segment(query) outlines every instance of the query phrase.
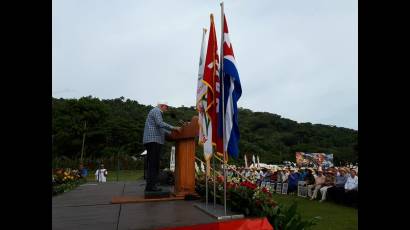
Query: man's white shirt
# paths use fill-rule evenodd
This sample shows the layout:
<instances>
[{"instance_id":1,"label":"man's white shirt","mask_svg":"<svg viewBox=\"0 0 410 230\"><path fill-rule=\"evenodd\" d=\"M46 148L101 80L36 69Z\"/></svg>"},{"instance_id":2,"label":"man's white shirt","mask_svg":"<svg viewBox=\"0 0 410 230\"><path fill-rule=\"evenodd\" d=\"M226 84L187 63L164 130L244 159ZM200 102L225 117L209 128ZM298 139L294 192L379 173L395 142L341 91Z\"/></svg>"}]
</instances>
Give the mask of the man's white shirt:
<instances>
[{"instance_id":1,"label":"man's white shirt","mask_svg":"<svg viewBox=\"0 0 410 230\"><path fill-rule=\"evenodd\" d=\"M106 179L105 172L108 170L104 169L98 169L95 174L96 178L97 181L100 182L106 182Z\"/></svg>"},{"instance_id":2,"label":"man's white shirt","mask_svg":"<svg viewBox=\"0 0 410 230\"><path fill-rule=\"evenodd\" d=\"M345 189L351 190L353 189L357 189L358 185L358 178L356 175L353 179L351 176L349 176L345 184Z\"/></svg>"}]
</instances>

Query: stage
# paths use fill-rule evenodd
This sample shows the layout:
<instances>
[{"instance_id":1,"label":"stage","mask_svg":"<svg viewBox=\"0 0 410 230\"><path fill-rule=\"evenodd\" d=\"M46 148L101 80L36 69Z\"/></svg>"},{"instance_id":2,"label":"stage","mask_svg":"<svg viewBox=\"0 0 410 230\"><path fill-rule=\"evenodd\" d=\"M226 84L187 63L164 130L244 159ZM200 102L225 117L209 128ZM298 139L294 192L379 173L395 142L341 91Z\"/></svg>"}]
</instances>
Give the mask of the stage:
<instances>
[{"instance_id":1,"label":"stage","mask_svg":"<svg viewBox=\"0 0 410 230\"><path fill-rule=\"evenodd\" d=\"M145 180L140 180L135 182L124 182L90 183L84 184L69 192L56 196L52 198L52 228L61 230L82 229L114 230L119 229L154 229L168 227L186 226L191 225L217 222L218 220L198 209L193 205L201 203L197 201L175 200L135 203L124 202L112 203L113 198L128 197L144 197Z\"/></svg>"}]
</instances>

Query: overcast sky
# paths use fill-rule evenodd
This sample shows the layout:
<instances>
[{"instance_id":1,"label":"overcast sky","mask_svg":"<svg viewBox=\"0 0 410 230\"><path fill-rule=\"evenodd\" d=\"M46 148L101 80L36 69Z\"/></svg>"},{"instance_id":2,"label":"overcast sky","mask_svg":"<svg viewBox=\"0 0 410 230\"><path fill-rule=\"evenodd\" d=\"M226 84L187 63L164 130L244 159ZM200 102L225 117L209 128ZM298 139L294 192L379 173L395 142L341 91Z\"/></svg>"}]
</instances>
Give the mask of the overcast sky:
<instances>
[{"instance_id":1,"label":"overcast sky","mask_svg":"<svg viewBox=\"0 0 410 230\"><path fill-rule=\"evenodd\" d=\"M53 97L61 98L77 98L90 95L104 99L111 99L123 96L141 103L154 105L159 100L167 100L171 106L191 106L195 105L199 56L203 28L209 28L210 23L209 14L214 12L218 42L220 45L220 1L210 0L152 0L148 1L136 0L52 0L52 87ZM231 40L234 50L243 91L237 106L257 111L271 112L299 122L309 122L358 129L358 13L357 0L225 0L224 4Z\"/></svg>"}]
</instances>

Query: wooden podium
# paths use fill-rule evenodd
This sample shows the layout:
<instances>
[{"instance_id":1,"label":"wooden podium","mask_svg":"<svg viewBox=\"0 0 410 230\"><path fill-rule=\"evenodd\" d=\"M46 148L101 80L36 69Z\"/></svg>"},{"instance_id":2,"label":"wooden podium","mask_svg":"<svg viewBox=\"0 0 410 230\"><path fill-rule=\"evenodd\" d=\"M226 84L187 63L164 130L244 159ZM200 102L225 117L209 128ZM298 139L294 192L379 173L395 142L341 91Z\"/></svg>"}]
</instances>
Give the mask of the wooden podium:
<instances>
[{"instance_id":1,"label":"wooden podium","mask_svg":"<svg viewBox=\"0 0 410 230\"><path fill-rule=\"evenodd\" d=\"M169 141L175 141L175 170L174 174L175 180L174 195L177 197L182 197L186 195L192 195L196 194L195 189L195 145L196 147L195 139L198 135L199 130L198 121L198 117L194 116L191 121L186 123L182 128L181 132L172 131L171 134L165 138Z\"/></svg>"}]
</instances>

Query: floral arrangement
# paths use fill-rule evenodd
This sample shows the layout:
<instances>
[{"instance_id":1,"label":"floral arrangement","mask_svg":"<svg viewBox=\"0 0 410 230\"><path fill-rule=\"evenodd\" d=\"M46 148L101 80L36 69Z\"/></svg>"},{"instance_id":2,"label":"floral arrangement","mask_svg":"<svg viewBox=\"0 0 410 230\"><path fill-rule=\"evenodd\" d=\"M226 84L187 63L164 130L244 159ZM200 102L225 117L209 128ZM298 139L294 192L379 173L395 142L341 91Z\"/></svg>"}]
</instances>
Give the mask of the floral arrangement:
<instances>
[{"instance_id":1,"label":"floral arrangement","mask_svg":"<svg viewBox=\"0 0 410 230\"><path fill-rule=\"evenodd\" d=\"M231 183L238 184L241 182L241 178L233 176L228 176L227 179L227 183Z\"/></svg>"},{"instance_id":2,"label":"floral arrangement","mask_svg":"<svg viewBox=\"0 0 410 230\"><path fill-rule=\"evenodd\" d=\"M241 181L241 179L237 177L227 176L227 205L232 211L242 213L246 216L253 217L267 217L270 222L274 227L274 229L278 229L282 230L291 229L299 230L306 229L316 224L318 217L307 220L303 220L297 210L297 204L293 204L288 207L279 204L273 199L273 195L269 188L259 186L253 181ZM224 177L219 175L216 179L216 198L218 204L223 204L223 189ZM196 191L203 199L205 196L205 177L199 176L196 182ZM211 203L213 200L213 180L212 176L208 184L209 200Z\"/></svg>"},{"instance_id":3,"label":"floral arrangement","mask_svg":"<svg viewBox=\"0 0 410 230\"><path fill-rule=\"evenodd\" d=\"M72 170L69 168L65 169L58 169L53 173L52 177L55 184L61 184L78 180L81 177L78 170Z\"/></svg>"},{"instance_id":4,"label":"floral arrangement","mask_svg":"<svg viewBox=\"0 0 410 230\"><path fill-rule=\"evenodd\" d=\"M52 194L55 195L65 192L66 192L76 187L86 179L82 179L78 170L73 170L69 168L65 168L67 169L57 169L53 171L52 178Z\"/></svg>"}]
</instances>

